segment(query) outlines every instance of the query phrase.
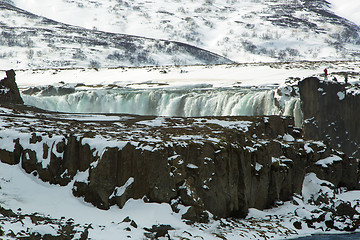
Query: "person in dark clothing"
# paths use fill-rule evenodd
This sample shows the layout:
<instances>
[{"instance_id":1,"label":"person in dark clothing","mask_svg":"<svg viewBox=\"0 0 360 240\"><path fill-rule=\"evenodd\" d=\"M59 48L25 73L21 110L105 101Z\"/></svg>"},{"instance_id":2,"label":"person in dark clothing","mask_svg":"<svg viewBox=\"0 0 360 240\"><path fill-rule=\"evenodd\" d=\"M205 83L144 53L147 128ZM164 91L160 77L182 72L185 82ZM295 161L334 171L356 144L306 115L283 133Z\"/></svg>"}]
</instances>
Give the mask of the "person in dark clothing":
<instances>
[{"instance_id":1,"label":"person in dark clothing","mask_svg":"<svg viewBox=\"0 0 360 240\"><path fill-rule=\"evenodd\" d=\"M325 67L324 72L324 76L325 76L324 80L328 80L328 71Z\"/></svg>"}]
</instances>

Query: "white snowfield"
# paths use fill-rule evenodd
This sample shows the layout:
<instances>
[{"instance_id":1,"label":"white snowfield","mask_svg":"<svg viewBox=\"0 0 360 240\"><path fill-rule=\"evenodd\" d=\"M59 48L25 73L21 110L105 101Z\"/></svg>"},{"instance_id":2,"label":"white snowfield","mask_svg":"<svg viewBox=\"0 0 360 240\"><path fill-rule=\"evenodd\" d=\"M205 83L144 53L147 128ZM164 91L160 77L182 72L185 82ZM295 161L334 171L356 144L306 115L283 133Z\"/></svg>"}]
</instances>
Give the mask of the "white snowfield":
<instances>
[{"instance_id":1,"label":"white snowfield","mask_svg":"<svg viewBox=\"0 0 360 240\"><path fill-rule=\"evenodd\" d=\"M347 1L339 0L328 0L329 3L331 3L333 11L338 14L338 15L350 20L359 25L360 25L360 13L359 15L360 7L360 1L356 0L345 0Z\"/></svg>"},{"instance_id":2,"label":"white snowfield","mask_svg":"<svg viewBox=\"0 0 360 240\"><path fill-rule=\"evenodd\" d=\"M197 66L174 66L152 67L130 68L116 68L88 69L84 68L74 69L56 69L38 70L34 69L22 70L16 70L16 81L20 89L24 89L33 86L48 86L46 85L60 86L67 84L74 86L80 84L84 84L84 88L102 88L110 85L119 87L135 89L149 89L184 88L194 89L197 88L225 88L248 87L260 87L284 85L288 81L294 81L294 79L302 79L306 77L314 76L324 79L323 70L327 67L329 74L329 79L335 76L340 82L344 82L344 76L340 74L343 72L360 72L359 62L355 61L331 61L317 62L305 61L303 62L277 63L273 62L265 63L250 63L227 65ZM359 81L359 77L348 74L349 81ZM5 78L5 72L0 73L1 78Z\"/></svg>"},{"instance_id":3,"label":"white snowfield","mask_svg":"<svg viewBox=\"0 0 360 240\"><path fill-rule=\"evenodd\" d=\"M197 1L171 0L149 1L121 1L109 0L101 1L79 0L72 1L60 0L47 1L43 0L12 0L15 6L36 14L61 22L90 29L95 29L103 31L184 42L213 52L238 62L261 61L269 61L283 57L287 60L296 59L350 59L350 56L345 56L330 44L337 41L332 37L342 32L342 26L330 25L331 18L323 20L323 16L308 9L302 1L280 1L254 0L230 1L221 0ZM322 5L325 10L333 11L340 16L360 24L359 15L359 2L355 0L331 0L329 6L323 2L318 6ZM360 47L346 43L344 47L359 51ZM285 24L272 24L273 20L279 18L278 13ZM287 25L289 14L295 18ZM287 13L289 7L295 9ZM279 12L282 7L285 13ZM311 27L316 26L316 30Z\"/></svg>"}]
</instances>

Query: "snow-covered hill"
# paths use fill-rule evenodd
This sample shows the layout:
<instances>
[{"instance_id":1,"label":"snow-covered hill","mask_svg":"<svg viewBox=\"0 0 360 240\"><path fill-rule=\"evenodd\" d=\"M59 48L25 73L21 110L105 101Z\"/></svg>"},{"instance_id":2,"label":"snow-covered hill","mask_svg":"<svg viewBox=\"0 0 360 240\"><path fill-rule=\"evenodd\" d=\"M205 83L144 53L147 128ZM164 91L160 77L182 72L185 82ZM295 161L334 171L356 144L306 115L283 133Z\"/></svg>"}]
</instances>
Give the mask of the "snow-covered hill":
<instances>
[{"instance_id":1,"label":"snow-covered hill","mask_svg":"<svg viewBox=\"0 0 360 240\"><path fill-rule=\"evenodd\" d=\"M354 1L345 1L333 0L328 2L324 0L293 0L289 1L259 0L206 0L202 1L166 0L152 1L124 0L120 1L110 0L101 1L85 0L56 0L52 1L40 0L33 1L19 0L12 0L14 5L40 15L62 22L91 29L155 38L184 42L202 48L229 58L237 62L287 60L317 60L360 59L360 30L359 26L345 18L358 21L355 13L359 11L359 4Z\"/></svg>"},{"instance_id":2,"label":"snow-covered hill","mask_svg":"<svg viewBox=\"0 0 360 240\"><path fill-rule=\"evenodd\" d=\"M207 64L231 63L231 61L225 58L207 51L182 43L138 37L129 35L120 34L116 34L93 30L89 30L56 22L47 18L40 17L0 1L0 69L18 68L55 68L64 67L68 68L79 67L91 67L95 68L104 67L159 65Z\"/></svg>"},{"instance_id":3,"label":"snow-covered hill","mask_svg":"<svg viewBox=\"0 0 360 240\"><path fill-rule=\"evenodd\" d=\"M360 1L356 0L349 0L345 1L341 0L328 0L329 3L331 3L331 7L334 12L338 15L343 17L351 21L352 21L358 25L360 25L360 16L359 12L360 8Z\"/></svg>"}]
</instances>

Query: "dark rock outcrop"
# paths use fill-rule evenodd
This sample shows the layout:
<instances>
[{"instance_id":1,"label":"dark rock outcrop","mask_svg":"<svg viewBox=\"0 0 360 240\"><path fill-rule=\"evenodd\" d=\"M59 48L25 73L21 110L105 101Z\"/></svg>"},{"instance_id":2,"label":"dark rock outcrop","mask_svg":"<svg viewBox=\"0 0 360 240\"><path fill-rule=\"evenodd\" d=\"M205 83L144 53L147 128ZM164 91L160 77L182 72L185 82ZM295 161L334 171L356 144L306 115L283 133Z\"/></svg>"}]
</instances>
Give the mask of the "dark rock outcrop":
<instances>
[{"instance_id":1,"label":"dark rock outcrop","mask_svg":"<svg viewBox=\"0 0 360 240\"><path fill-rule=\"evenodd\" d=\"M360 96L355 86L345 84L332 81L320 81L318 78L310 77L299 82L299 87L303 113L304 117L304 123L303 127L305 136L310 139L321 140L325 141L332 147L344 152L346 155L358 158L360 157L360 128L359 124L360 116Z\"/></svg>"},{"instance_id":2,"label":"dark rock outcrop","mask_svg":"<svg viewBox=\"0 0 360 240\"><path fill-rule=\"evenodd\" d=\"M208 211L219 217L246 217L249 208L263 209L291 199L294 193L301 193L303 179L307 171L317 171L327 179L358 188L358 163L341 155L343 161L330 163L324 167L318 161L339 154L323 143L302 140L301 131L293 126L293 119L279 116L263 117L217 117L195 118L167 118L147 116L114 115L108 116L92 116L89 121L88 115L72 115L40 112L28 110L24 107L13 113L0 109L0 118L9 124L0 128L0 160L9 164L20 164L26 172L54 184L66 185L73 183L73 195L82 197L99 208L106 209L115 204L122 208L129 198L142 199L153 202L166 202L171 204L174 211L179 211L179 205L191 206L182 217L192 222L208 222ZM13 145L1 145L2 139L13 140ZM353 168L348 167L340 171L338 165L353 164ZM9 127L14 129L13 135L1 130Z\"/></svg>"},{"instance_id":3,"label":"dark rock outcrop","mask_svg":"<svg viewBox=\"0 0 360 240\"><path fill-rule=\"evenodd\" d=\"M7 77L1 80L0 83L0 104L22 104L24 103L20 95L20 93L17 85L15 81L15 74L14 70L7 70L6 73Z\"/></svg>"}]
</instances>

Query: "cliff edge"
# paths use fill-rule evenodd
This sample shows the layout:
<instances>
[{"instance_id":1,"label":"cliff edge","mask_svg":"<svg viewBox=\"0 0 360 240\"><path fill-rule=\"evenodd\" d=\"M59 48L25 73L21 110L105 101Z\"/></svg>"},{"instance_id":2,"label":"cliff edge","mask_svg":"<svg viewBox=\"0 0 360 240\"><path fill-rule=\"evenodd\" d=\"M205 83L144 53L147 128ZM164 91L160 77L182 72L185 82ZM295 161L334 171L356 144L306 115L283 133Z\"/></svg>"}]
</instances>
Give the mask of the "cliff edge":
<instances>
[{"instance_id":1,"label":"cliff edge","mask_svg":"<svg viewBox=\"0 0 360 240\"><path fill-rule=\"evenodd\" d=\"M314 77L310 77L299 82L299 89L304 120L303 129L305 137L316 140L321 140L326 142L333 148L344 152L346 155L358 158L360 157L360 128L359 124L360 118L360 88L355 85L340 83L333 81L322 81Z\"/></svg>"}]
</instances>

